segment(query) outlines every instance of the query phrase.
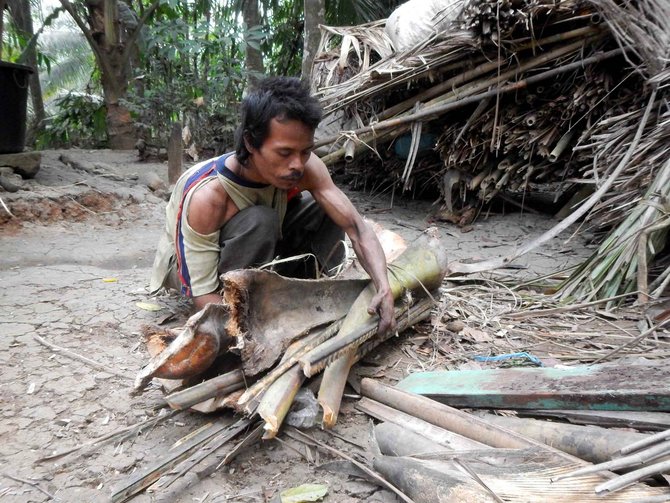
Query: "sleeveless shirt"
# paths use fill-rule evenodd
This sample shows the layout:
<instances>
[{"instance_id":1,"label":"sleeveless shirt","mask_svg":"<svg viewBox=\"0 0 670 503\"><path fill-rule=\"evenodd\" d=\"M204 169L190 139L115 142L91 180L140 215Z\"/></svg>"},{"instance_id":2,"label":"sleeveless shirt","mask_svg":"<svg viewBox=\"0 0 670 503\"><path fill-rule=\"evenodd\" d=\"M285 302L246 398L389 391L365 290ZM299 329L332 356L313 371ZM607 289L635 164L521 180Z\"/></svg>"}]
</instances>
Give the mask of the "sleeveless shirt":
<instances>
[{"instance_id":1,"label":"sleeveless shirt","mask_svg":"<svg viewBox=\"0 0 670 503\"><path fill-rule=\"evenodd\" d=\"M225 191L240 211L250 206L261 205L275 209L279 217L280 229L285 215L288 199L297 192L287 191L273 186L248 181L235 174L225 166L225 162L232 153L228 153L219 157L198 163L186 171L178 180L166 208L166 224L158 246L152 270L150 289L152 293L167 285L166 281L172 269L176 271L181 284L181 294L189 296L198 296L217 291L219 287L218 266L220 250L219 241L220 230L208 234L201 234L192 229L188 223L188 211L193 194L208 183L221 183Z\"/></svg>"}]
</instances>

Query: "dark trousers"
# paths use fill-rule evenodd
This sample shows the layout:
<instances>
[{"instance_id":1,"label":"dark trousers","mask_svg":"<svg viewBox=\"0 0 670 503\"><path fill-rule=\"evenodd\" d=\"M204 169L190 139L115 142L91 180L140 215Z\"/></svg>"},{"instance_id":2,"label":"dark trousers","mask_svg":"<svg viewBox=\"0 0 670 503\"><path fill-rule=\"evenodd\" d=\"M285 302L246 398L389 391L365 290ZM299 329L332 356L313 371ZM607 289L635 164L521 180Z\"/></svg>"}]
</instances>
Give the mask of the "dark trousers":
<instances>
[{"instance_id":1,"label":"dark trousers","mask_svg":"<svg viewBox=\"0 0 670 503\"><path fill-rule=\"evenodd\" d=\"M227 222L220 232L219 244L221 249L218 270L219 274L232 270L259 266L272 261L276 258L283 258L310 253L308 257L276 264L271 268L283 276L302 278L313 278L327 273L342 263L345 257L344 233L324 212L308 192L304 192L289 202L280 234L278 215L275 210L262 206L252 206L239 212Z\"/></svg>"}]
</instances>

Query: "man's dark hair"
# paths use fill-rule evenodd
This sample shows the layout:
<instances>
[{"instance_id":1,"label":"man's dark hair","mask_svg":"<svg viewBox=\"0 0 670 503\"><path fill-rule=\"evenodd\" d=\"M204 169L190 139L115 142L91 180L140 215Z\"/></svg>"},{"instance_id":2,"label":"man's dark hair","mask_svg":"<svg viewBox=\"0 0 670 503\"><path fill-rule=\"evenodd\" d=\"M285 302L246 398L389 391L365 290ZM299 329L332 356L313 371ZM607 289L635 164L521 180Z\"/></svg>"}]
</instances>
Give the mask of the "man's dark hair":
<instances>
[{"instance_id":1,"label":"man's dark hair","mask_svg":"<svg viewBox=\"0 0 670 503\"><path fill-rule=\"evenodd\" d=\"M242 101L240 112L240 124L235 135L235 142L236 156L241 164L245 165L250 155L245 144L245 139L255 149L260 148L268 136L270 123L273 117L280 121L289 120L297 120L315 130L322 117L322 110L318 100L311 96L308 89L298 78L288 77L268 77L259 82Z\"/></svg>"}]
</instances>

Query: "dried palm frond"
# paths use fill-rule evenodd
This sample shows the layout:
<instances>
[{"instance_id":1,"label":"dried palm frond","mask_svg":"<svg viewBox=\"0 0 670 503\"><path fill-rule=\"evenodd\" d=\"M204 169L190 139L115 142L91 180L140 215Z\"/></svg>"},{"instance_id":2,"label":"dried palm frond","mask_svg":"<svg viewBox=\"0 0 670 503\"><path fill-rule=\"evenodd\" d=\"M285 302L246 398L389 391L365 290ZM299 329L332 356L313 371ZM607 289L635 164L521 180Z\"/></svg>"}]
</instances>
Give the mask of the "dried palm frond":
<instances>
[{"instance_id":1,"label":"dried palm frond","mask_svg":"<svg viewBox=\"0 0 670 503\"><path fill-rule=\"evenodd\" d=\"M453 187L465 207L479 206L511 191L525 198L525 193L545 184L569 192L585 187L610 187L602 199L589 212L585 226L601 237L608 229L623 226L605 244L617 246L601 250L606 256L605 264L615 265L627 279L605 289L584 283L564 295L600 296L635 288L637 245L622 248L619 239L631 234L636 243L648 238L658 248L664 234L657 232L649 236L642 231L658 224L662 212L651 216L646 210L650 195L646 189L655 182L668 156L669 124L667 113L670 49L670 2L658 0L468 0L450 30L422 41L407 51L390 54L367 66L357 63L356 70L318 91L327 112L344 112L344 118L356 118L347 124L348 152L359 156L346 169L369 186L401 187L414 193L424 186L437 187L448 172L454 181L442 195L454 210ZM414 158L422 130L438 136L436 148L443 162ZM627 152L653 88L658 91L658 103L633 153ZM393 142L412 131L408 160L394 159L388 153ZM622 52L618 59L601 65L595 56L618 47ZM323 161L332 165L344 156L344 147L332 150ZM350 41L345 44L349 60L360 61ZM320 139L319 146L339 141L339 135ZM367 162L370 148L376 148L374 163ZM355 29L348 28L339 35L344 38ZM611 181L613 169L625 161ZM655 288L663 287L665 279L658 279ZM559 68L570 69L562 73L550 73ZM645 260L651 261L655 253L648 253ZM545 74L548 80L533 80ZM374 26L381 34L383 24ZM596 268L592 261L584 268ZM590 271L598 275L603 267Z\"/></svg>"},{"instance_id":2,"label":"dried palm frond","mask_svg":"<svg viewBox=\"0 0 670 503\"><path fill-rule=\"evenodd\" d=\"M636 205L623 222L612 231L591 258L584 262L562 287L559 295L563 298L576 298L588 300L595 298L605 298L635 290L638 283L638 270L641 262L649 262L663 247L667 239L667 232L670 225L670 157L653 179L643 199ZM641 241L645 244L641 249L639 245Z\"/></svg>"}]
</instances>

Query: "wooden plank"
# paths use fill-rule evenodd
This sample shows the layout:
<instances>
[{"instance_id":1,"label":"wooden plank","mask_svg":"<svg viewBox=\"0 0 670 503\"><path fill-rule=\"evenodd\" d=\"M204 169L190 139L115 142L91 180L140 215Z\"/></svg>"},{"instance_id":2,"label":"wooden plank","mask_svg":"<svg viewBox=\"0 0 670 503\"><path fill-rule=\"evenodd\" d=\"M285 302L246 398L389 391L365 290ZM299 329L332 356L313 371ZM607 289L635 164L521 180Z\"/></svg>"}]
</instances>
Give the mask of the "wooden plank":
<instances>
[{"instance_id":1,"label":"wooden plank","mask_svg":"<svg viewBox=\"0 0 670 503\"><path fill-rule=\"evenodd\" d=\"M168 180L170 184L175 184L182 172L182 158L183 154L182 135L181 123L174 122L171 127L171 133L168 142Z\"/></svg>"},{"instance_id":2,"label":"wooden plank","mask_svg":"<svg viewBox=\"0 0 670 503\"><path fill-rule=\"evenodd\" d=\"M487 445L434 425L421 419L365 397L357 402L356 407L359 410L381 421L398 425L409 431L420 435L441 446L454 451L459 451L481 449L486 448Z\"/></svg>"},{"instance_id":3,"label":"wooden plank","mask_svg":"<svg viewBox=\"0 0 670 503\"><path fill-rule=\"evenodd\" d=\"M551 418L557 418L566 420L574 424L596 425L606 427L626 427L646 431L661 431L670 429L670 414L662 412L615 411L569 410L528 410L518 412L519 416L528 417Z\"/></svg>"},{"instance_id":4,"label":"wooden plank","mask_svg":"<svg viewBox=\"0 0 670 503\"><path fill-rule=\"evenodd\" d=\"M428 397L454 407L510 409L565 409L670 411L670 367L663 365L603 365L599 366L583 366L566 369L548 368L526 368L425 372L411 374L397 385L399 389Z\"/></svg>"},{"instance_id":5,"label":"wooden plank","mask_svg":"<svg viewBox=\"0 0 670 503\"><path fill-rule=\"evenodd\" d=\"M592 463L601 463L619 455L619 449L623 446L647 438L649 435L628 431L622 431L603 428L596 426L584 426L565 423L524 418L493 415L481 411L473 413L488 421L529 437Z\"/></svg>"}]
</instances>

